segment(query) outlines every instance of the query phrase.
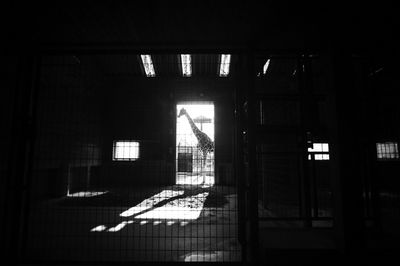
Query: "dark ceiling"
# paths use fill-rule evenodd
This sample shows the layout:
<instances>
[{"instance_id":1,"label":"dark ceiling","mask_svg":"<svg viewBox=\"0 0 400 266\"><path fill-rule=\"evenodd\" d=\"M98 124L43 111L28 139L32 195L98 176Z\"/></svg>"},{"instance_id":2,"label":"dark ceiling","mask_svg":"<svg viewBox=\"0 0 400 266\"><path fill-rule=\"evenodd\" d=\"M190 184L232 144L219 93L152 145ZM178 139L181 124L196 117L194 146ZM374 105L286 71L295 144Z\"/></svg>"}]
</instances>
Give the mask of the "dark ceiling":
<instances>
[{"instance_id":1,"label":"dark ceiling","mask_svg":"<svg viewBox=\"0 0 400 266\"><path fill-rule=\"evenodd\" d=\"M211 49L216 48L242 47L249 45L270 49L325 49L333 43L345 46L350 49L377 53L381 50L392 51L397 46L393 44L397 33L395 8L382 2L353 4L336 2L332 5L325 1L320 1L317 5L302 1L278 0L280 1L264 1L262 5L249 1L186 1L179 2L173 1L98 1L54 1L39 5L33 1L29 4L12 3L4 10L3 23L8 33L7 40L12 48L21 47L34 47L38 44L103 46L112 45L132 45L142 49L151 48L194 49L198 47Z\"/></svg>"}]
</instances>

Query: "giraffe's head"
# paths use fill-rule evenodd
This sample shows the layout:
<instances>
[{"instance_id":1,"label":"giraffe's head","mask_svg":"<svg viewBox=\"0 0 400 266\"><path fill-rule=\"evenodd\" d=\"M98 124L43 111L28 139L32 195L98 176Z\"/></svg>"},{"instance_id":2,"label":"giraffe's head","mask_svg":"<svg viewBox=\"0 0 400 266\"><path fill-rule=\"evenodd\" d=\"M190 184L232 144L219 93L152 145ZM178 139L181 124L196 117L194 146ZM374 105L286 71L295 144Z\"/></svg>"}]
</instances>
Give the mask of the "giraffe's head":
<instances>
[{"instance_id":1,"label":"giraffe's head","mask_svg":"<svg viewBox=\"0 0 400 266\"><path fill-rule=\"evenodd\" d=\"M182 108L179 113L178 116L178 118L181 116L186 114L187 113L185 109L186 108Z\"/></svg>"}]
</instances>

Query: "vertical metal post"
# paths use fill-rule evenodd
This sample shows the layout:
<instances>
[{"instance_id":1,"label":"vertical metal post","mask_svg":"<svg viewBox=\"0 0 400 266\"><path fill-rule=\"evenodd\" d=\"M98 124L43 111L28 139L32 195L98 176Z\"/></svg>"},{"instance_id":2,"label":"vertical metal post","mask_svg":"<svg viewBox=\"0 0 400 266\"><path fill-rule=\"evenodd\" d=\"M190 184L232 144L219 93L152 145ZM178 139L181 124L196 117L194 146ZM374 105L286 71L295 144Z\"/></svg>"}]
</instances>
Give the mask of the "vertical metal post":
<instances>
[{"instance_id":1,"label":"vertical metal post","mask_svg":"<svg viewBox=\"0 0 400 266\"><path fill-rule=\"evenodd\" d=\"M377 172L377 157L376 142L378 134L378 128L373 126L368 126L368 130L364 131L366 132L369 143L367 146L367 164L365 164L369 166L369 174L368 178L369 184L369 191L371 196L370 201L371 201L370 212L373 218L374 227L376 231L380 232L382 229L382 222L381 203L379 195L380 186L379 179ZM366 84L368 84L367 93L367 112L366 116L370 118L369 125L376 125L378 121L378 113L376 109L376 103L377 95L376 86L380 86L380 84L376 84L375 80L369 74L369 66L366 66L363 77L370 80L366 80Z\"/></svg>"},{"instance_id":2,"label":"vertical metal post","mask_svg":"<svg viewBox=\"0 0 400 266\"><path fill-rule=\"evenodd\" d=\"M41 58L39 55L35 55L33 59L32 66L32 74L30 86L29 106L28 119L28 127L29 131L28 136L26 166L23 187L24 191L23 192L24 201L22 202L21 211L21 215L23 220L22 224L22 228L20 240L20 257L25 256L26 252L27 239L28 229L28 222L30 210L30 202L32 187L33 165L35 141L36 141L37 107L38 96L40 80Z\"/></svg>"},{"instance_id":3,"label":"vertical metal post","mask_svg":"<svg viewBox=\"0 0 400 266\"><path fill-rule=\"evenodd\" d=\"M11 154L8 169L8 178L7 187L5 219L7 224L7 233L5 241L8 243L6 253L14 261L16 257L22 259L24 254L24 247L26 243L26 234L29 205L29 193L31 189L31 183L34 150L35 132L35 119L37 95L37 89L39 74L39 57L34 55L25 55L20 57L18 72L19 76L15 94L14 111L13 118L11 148L10 150Z\"/></svg>"},{"instance_id":4,"label":"vertical metal post","mask_svg":"<svg viewBox=\"0 0 400 266\"><path fill-rule=\"evenodd\" d=\"M354 76L352 70L351 56L345 45L338 44L333 50L331 57L332 73L332 80L331 97L334 97L334 107L332 121L336 121L332 126L331 130L332 134L332 158L331 163L333 171L333 189L335 206L335 228L339 248L355 257L362 251L362 247L365 243L362 195L362 175L361 171L362 157L360 151L359 140L355 136L360 137L363 133L361 130L362 124L360 120L357 108L359 103L359 93L354 86Z\"/></svg>"},{"instance_id":5,"label":"vertical metal post","mask_svg":"<svg viewBox=\"0 0 400 266\"><path fill-rule=\"evenodd\" d=\"M311 206L311 183L309 170L308 153L308 144L310 132L310 125L309 120L310 116L309 107L309 96L306 91L307 91L306 77L305 68L305 55L302 55L298 60L298 68L297 66L298 79L300 98L300 108L301 138L301 142L299 146L301 150L300 154L301 158L302 166L302 177L300 186L302 186L303 196L303 212L301 215L304 220L306 227L312 227Z\"/></svg>"},{"instance_id":6,"label":"vertical metal post","mask_svg":"<svg viewBox=\"0 0 400 266\"><path fill-rule=\"evenodd\" d=\"M313 196L313 210L312 214L313 218L318 218L318 193L317 180L315 166L316 168L315 161L315 154L312 154L311 157L311 168L312 166L311 172L312 178Z\"/></svg>"},{"instance_id":7,"label":"vertical metal post","mask_svg":"<svg viewBox=\"0 0 400 266\"><path fill-rule=\"evenodd\" d=\"M250 231L250 235L252 258L252 262L258 262L259 254L259 241L258 237L259 232L258 221L258 185L256 157L256 118L255 82L255 56L254 51L250 49L247 55L247 85L248 113L248 129L247 133L248 141L248 176L249 180L248 201L248 208Z\"/></svg>"},{"instance_id":8,"label":"vertical metal post","mask_svg":"<svg viewBox=\"0 0 400 266\"><path fill-rule=\"evenodd\" d=\"M247 261L247 256L246 215L246 197L245 191L246 184L245 180L243 150L243 107L243 92L242 88L243 84L243 77L239 75L237 84L238 84L235 88L234 98L235 102L235 134L234 138L235 144L234 160L235 164L235 178L237 183L238 205L238 222L239 242L241 243L242 251L242 261ZM243 64L243 58L241 55L239 58L239 64Z\"/></svg>"}]
</instances>

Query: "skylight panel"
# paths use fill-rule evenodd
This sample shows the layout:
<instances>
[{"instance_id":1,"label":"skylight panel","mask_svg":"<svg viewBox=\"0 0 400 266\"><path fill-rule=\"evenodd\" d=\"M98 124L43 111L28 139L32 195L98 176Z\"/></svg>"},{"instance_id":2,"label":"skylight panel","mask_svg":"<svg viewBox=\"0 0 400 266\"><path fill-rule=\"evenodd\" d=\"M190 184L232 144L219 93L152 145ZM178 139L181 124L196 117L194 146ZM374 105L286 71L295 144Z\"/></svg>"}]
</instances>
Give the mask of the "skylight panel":
<instances>
[{"instance_id":1,"label":"skylight panel","mask_svg":"<svg viewBox=\"0 0 400 266\"><path fill-rule=\"evenodd\" d=\"M270 59L268 59L264 65L263 68L263 74L265 75L268 69L270 63Z\"/></svg>"},{"instance_id":2,"label":"skylight panel","mask_svg":"<svg viewBox=\"0 0 400 266\"><path fill-rule=\"evenodd\" d=\"M227 77L229 74L230 67L231 55L229 54L221 54L220 68L219 75L221 77Z\"/></svg>"},{"instance_id":3,"label":"skylight panel","mask_svg":"<svg viewBox=\"0 0 400 266\"><path fill-rule=\"evenodd\" d=\"M182 75L185 77L190 77L192 74L191 57L191 55L189 54L181 54L182 73Z\"/></svg>"},{"instance_id":4,"label":"skylight panel","mask_svg":"<svg viewBox=\"0 0 400 266\"><path fill-rule=\"evenodd\" d=\"M142 62L144 67L145 73L147 77L155 77L155 72L152 60L150 55L141 55Z\"/></svg>"}]
</instances>

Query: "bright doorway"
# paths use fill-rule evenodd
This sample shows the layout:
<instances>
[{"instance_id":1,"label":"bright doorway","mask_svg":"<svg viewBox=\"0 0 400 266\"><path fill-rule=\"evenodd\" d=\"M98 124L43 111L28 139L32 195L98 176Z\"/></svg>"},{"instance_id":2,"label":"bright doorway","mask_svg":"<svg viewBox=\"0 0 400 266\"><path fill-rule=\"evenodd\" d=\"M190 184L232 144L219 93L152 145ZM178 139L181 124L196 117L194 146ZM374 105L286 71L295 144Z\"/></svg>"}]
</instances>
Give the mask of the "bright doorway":
<instances>
[{"instance_id":1,"label":"bright doorway","mask_svg":"<svg viewBox=\"0 0 400 266\"><path fill-rule=\"evenodd\" d=\"M176 108L177 112L176 135L176 184L212 186L215 182L214 175L215 162L214 159L215 154L214 131L214 106L213 102L182 102L177 104Z\"/></svg>"}]
</instances>

